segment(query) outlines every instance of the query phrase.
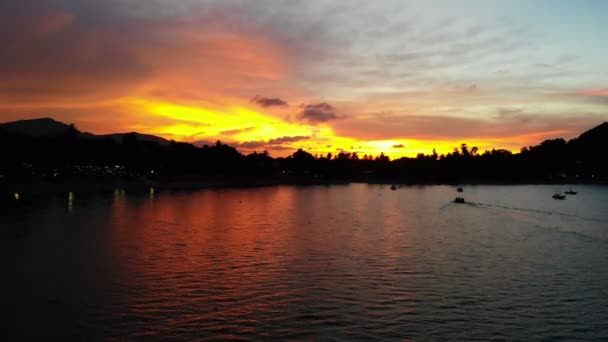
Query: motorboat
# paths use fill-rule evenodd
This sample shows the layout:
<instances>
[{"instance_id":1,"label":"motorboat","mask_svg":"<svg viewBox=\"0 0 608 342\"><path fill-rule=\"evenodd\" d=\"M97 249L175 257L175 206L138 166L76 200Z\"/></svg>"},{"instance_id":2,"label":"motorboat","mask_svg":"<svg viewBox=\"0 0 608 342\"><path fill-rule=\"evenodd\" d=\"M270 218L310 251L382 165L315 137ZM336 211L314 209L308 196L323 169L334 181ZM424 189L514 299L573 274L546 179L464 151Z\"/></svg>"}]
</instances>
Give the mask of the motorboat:
<instances>
[{"instance_id":1,"label":"motorboat","mask_svg":"<svg viewBox=\"0 0 608 342\"><path fill-rule=\"evenodd\" d=\"M394 183L391 187L391 190L396 190L397 188L395 184Z\"/></svg>"},{"instance_id":2,"label":"motorboat","mask_svg":"<svg viewBox=\"0 0 608 342\"><path fill-rule=\"evenodd\" d=\"M462 187L458 187L457 190L457 192L463 192L463 188Z\"/></svg>"},{"instance_id":3,"label":"motorboat","mask_svg":"<svg viewBox=\"0 0 608 342\"><path fill-rule=\"evenodd\" d=\"M565 194L572 195L576 195L577 193L578 192L574 191L570 188L568 191L565 191Z\"/></svg>"},{"instance_id":4,"label":"motorboat","mask_svg":"<svg viewBox=\"0 0 608 342\"><path fill-rule=\"evenodd\" d=\"M560 195L559 193L555 193L552 197L554 199L561 200L563 200L567 197L564 195Z\"/></svg>"},{"instance_id":5,"label":"motorboat","mask_svg":"<svg viewBox=\"0 0 608 342\"><path fill-rule=\"evenodd\" d=\"M457 197L454 199L454 203L465 203L465 201L463 197Z\"/></svg>"}]
</instances>

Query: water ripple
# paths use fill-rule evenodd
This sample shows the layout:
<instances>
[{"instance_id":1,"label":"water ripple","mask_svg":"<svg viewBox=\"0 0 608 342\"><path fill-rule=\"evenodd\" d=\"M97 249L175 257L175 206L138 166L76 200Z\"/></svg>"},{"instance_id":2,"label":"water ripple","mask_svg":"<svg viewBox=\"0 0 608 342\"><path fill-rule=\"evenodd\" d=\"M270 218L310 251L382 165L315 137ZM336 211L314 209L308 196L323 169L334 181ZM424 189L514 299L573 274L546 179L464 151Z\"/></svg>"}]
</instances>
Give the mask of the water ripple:
<instances>
[{"instance_id":1,"label":"water ripple","mask_svg":"<svg viewBox=\"0 0 608 342\"><path fill-rule=\"evenodd\" d=\"M1 266L6 270L2 293L11 294L3 302L16 310L8 321L7 335L27 339L220 340L408 340L517 341L540 340L601 340L608 335L608 254L605 210L576 213L587 205L574 203L534 202L534 207L524 207L531 197L540 197L544 187L478 187L464 192L476 202L469 206L445 204L454 194L451 187L410 187L388 192L377 186L353 185L346 187L280 187L240 190L220 190L159 194L153 200L127 195L117 204L100 199L97 206L82 206L75 200L71 216L51 199L27 217L5 217L0 222L1 227L19 227L21 235L3 233ZM580 201L608 199L603 188L588 188Z\"/></svg>"}]
</instances>

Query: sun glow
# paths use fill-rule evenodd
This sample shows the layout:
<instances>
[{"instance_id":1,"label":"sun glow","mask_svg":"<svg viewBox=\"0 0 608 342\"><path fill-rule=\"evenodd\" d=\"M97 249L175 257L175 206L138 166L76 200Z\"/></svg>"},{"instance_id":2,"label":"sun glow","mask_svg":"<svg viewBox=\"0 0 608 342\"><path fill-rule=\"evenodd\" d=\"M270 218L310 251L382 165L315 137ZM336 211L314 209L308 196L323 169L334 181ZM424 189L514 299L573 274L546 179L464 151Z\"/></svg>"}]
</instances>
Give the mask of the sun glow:
<instances>
[{"instance_id":1,"label":"sun glow","mask_svg":"<svg viewBox=\"0 0 608 342\"><path fill-rule=\"evenodd\" d=\"M144 100L139 99L134 102L138 106L142 107L146 113L156 116L171 119L176 123L157 127L151 133L178 140L191 142L197 140L213 140L220 139L227 142L239 144L244 142L259 141L267 142L272 139L277 139L283 137L306 137L306 141L313 137L328 137L333 136L333 130L328 126L311 126L289 121L285 119L256 111L242 106L235 106L219 107L210 105L204 106L194 106Z\"/></svg>"},{"instance_id":2,"label":"sun glow","mask_svg":"<svg viewBox=\"0 0 608 342\"><path fill-rule=\"evenodd\" d=\"M414 158L418 153L430 154L435 150L439 155L451 152L462 144L467 144L469 148L478 147L480 153L495 148L504 148L516 153L522 147L543 137L564 133L564 131L552 131L503 138L489 137L478 137L465 140L415 139L410 138L381 140L360 140L355 138L336 135L331 125L324 123L313 125L303 123L293 119L294 115L288 112L281 116L274 113L267 113L256 108L241 104L224 106L210 103L180 104L157 100L137 98L129 100L129 104L137 111L149 118L159 119L163 124L147 129L145 133L154 134L170 139L200 144L211 143L219 140L235 147L243 153L268 150L273 156L288 156L300 148L312 154L324 156L330 153L335 156L341 152L357 153L360 158L366 155L376 156L383 153L393 159L405 156ZM332 125L340 125L338 121Z\"/></svg>"}]
</instances>

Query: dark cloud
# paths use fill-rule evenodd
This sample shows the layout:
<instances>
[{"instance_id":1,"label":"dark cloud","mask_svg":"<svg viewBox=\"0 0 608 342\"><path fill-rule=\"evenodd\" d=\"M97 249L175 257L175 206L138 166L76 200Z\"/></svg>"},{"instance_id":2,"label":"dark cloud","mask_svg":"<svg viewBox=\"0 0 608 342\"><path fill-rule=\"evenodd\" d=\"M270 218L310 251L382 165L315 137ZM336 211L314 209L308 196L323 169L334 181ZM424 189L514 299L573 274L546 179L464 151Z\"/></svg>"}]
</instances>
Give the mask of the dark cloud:
<instances>
[{"instance_id":1,"label":"dark cloud","mask_svg":"<svg viewBox=\"0 0 608 342\"><path fill-rule=\"evenodd\" d=\"M311 138L308 136L286 136L274 139L270 139L268 142L269 145L275 145L280 144L291 143L305 140L309 140Z\"/></svg>"},{"instance_id":2,"label":"dark cloud","mask_svg":"<svg viewBox=\"0 0 608 342\"><path fill-rule=\"evenodd\" d=\"M524 108L498 108L498 119L503 121L512 122L519 122L522 124L528 124L532 123L536 120L546 120L546 118L539 117L538 115L527 114Z\"/></svg>"},{"instance_id":3,"label":"dark cloud","mask_svg":"<svg viewBox=\"0 0 608 342\"><path fill-rule=\"evenodd\" d=\"M239 143L238 146L239 148L248 149L254 149L265 148L277 150L285 149L285 150L293 148L283 145L311 139L309 136L285 136L279 138L271 139L267 141L262 140L258 141L251 141Z\"/></svg>"},{"instance_id":4,"label":"dark cloud","mask_svg":"<svg viewBox=\"0 0 608 342\"><path fill-rule=\"evenodd\" d=\"M238 144L237 147L245 149L257 149L262 148L267 146L267 143L264 141L250 141L246 142L243 142Z\"/></svg>"},{"instance_id":5,"label":"dark cloud","mask_svg":"<svg viewBox=\"0 0 608 342\"><path fill-rule=\"evenodd\" d=\"M305 121L311 124L315 124L322 123L342 118L342 116L338 115L334 107L327 103L323 102L324 103L313 104L301 105L301 109L297 116L297 120Z\"/></svg>"},{"instance_id":6,"label":"dark cloud","mask_svg":"<svg viewBox=\"0 0 608 342\"><path fill-rule=\"evenodd\" d=\"M406 147L402 144L397 144L392 146L394 148L402 148Z\"/></svg>"},{"instance_id":7,"label":"dark cloud","mask_svg":"<svg viewBox=\"0 0 608 342\"><path fill-rule=\"evenodd\" d=\"M256 95L251 101L251 103L254 103L260 106L265 108L272 107L282 107L289 106L287 102L281 99L277 98L273 98L261 97Z\"/></svg>"},{"instance_id":8,"label":"dark cloud","mask_svg":"<svg viewBox=\"0 0 608 342\"><path fill-rule=\"evenodd\" d=\"M234 129L222 131L221 130L220 134L225 135L234 135L242 133L251 131L256 129L256 127L247 127L245 128Z\"/></svg>"},{"instance_id":9,"label":"dark cloud","mask_svg":"<svg viewBox=\"0 0 608 342\"><path fill-rule=\"evenodd\" d=\"M497 110L500 117L506 117L515 115L519 115L524 113L524 109L522 108L500 108Z\"/></svg>"}]
</instances>

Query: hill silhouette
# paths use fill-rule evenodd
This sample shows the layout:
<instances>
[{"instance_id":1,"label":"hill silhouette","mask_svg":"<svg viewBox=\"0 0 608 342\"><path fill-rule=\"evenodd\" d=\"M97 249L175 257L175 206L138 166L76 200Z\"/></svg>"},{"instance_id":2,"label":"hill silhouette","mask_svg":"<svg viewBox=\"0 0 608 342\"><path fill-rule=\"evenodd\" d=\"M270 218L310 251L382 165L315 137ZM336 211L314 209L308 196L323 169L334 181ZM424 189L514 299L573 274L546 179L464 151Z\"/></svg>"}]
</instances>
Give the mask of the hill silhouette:
<instances>
[{"instance_id":1,"label":"hill silhouette","mask_svg":"<svg viewBox=\"0 0 608 342\"><path fill-rule=\"evenodd\" d=\"M55 120L51 118L37 118L39 119L18 120L20 121L9 122L0 124L0 130L11 133L35 137L44 137L42 136L50 137L62 134L68 129L69 125Z\"/></svg>"},{"instance_id":2,"label":"hill silhouette","mask_svg":"<svg viewBox=\"0 0 608 342\"><path fill-rule=\"evenodd\" d=\"M93 135L89 138L96 139L110 139L118 143L122 142L125 136L131 135L135 136L136 140L141 141L145 141L157 143L163 145L168 145L169 141L161 137L156 136L152 135L139 133L135 132L131 132L127 133L117 133L98 135Z\"/></svg>"},{"instance_id":3,"label":"hill silhouette","mask_svg":"<svg viewBox=\"0 0 608 342\"><path fill-rule=\"evenodd\" d=\"M577 138L576 137L575 142L579 147L580 149L584 149L605 151L608 147L608 122L605 122L600 125L589 130L583 133Z\"/></svg>"},{"instance_id":4,"label":"hill silhouette","mask_svg":"<svg viewBox=\"0 0 608 342\"><path fill-rule=\"evenodd\" d=\"M4 151L0 168L0 185L30 183L35 181L56 182L75 181L92 182L126 180L138 182L219 182L231 184L287 183L370 182L410 183L521 182L529 183L546 182L608 182L608 162L602 153L608 149L608 123L604 123L583 133L578 137L569 141L562 139L547 140L535 146L522 147L521 152L514 154L507 150L497 149L481 152L476 147L463 144L447 154L420 154L413 158L405 157L393 160L382 154L376 156L345 152L334 155L315 156L301 149L287 157L273 158L266 153L241 154L234 148L218 141L198 147L192 144L165 140L160 137L132 132L101 135L80 132L77 127L46 118L0 124L0 148Z\"/></svg>"},{"instance_id":5,"label":"hill silhouette","mask_svg":"<svg viewBox=\"0 0 608 342\"><path fill-rule=\"evenodd\" d=\"M135 135L136 139L140 141L146 141L155 142L165 146L170 142L162 137L134 132L103 134L99 135L86 132L77 131L74 125L63 123L50 118L39 118L37 119L19 120L0 124L0 131L6 132L19 135L31 137L55 137L63 134L70 129L74 129L76 134L81 138L90 139L110 139L118 143L122 141L126 135Z\"/></svg>"}]
</instances>

